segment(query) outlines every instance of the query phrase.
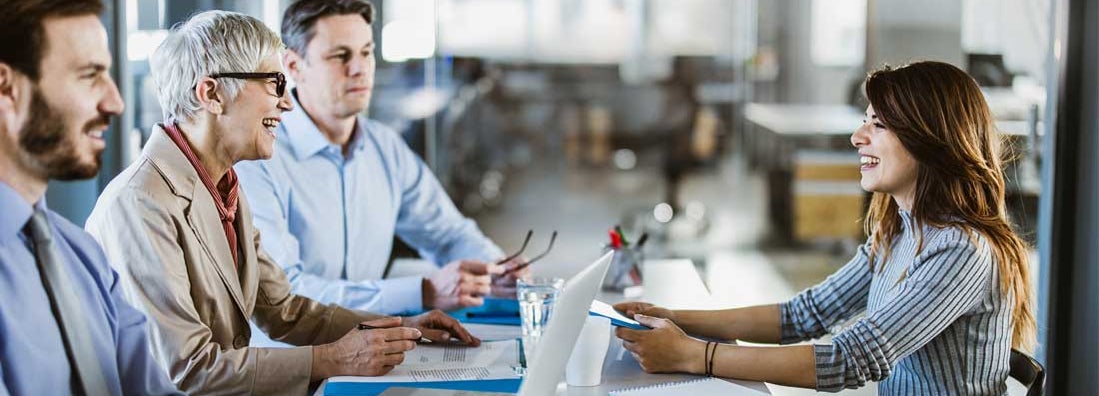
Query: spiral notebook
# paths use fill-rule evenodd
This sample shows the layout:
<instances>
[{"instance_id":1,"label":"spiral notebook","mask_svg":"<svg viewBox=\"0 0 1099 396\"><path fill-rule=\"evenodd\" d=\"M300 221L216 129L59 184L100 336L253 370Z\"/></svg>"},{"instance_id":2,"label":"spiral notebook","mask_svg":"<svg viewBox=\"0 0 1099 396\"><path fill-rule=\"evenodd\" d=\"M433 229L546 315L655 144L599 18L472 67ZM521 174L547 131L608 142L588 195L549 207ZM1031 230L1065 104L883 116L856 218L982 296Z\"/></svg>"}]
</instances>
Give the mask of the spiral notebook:
<instances>
[{"instance_id":1,"label":"spiral notebook","mask_svg":"<svg viewBox=\"0 0 1099 396\"><path fill-rule=\"evenodd\" d=\"M642 387L623 389L610 392L610 396L660 396L672 394L680 394L696 396L721 395L747 396L768 395L753 389L715 378L701 378L697 379L679 382L673 382Z\"/></svg>"}]
</instances>

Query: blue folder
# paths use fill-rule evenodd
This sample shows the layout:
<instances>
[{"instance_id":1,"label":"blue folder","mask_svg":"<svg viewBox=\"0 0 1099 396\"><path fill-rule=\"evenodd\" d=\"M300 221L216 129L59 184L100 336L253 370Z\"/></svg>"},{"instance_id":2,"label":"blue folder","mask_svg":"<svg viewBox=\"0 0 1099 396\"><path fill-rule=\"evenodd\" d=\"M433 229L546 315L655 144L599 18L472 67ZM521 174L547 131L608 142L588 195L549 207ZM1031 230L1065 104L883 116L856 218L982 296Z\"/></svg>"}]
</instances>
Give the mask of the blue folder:
<instances>
[{"instance_id":1,"label":"blue folder","mask_svg":"<svg viewBox=\"0 0 1099 396\"><path fill-rule=\"evenodd\" d=\"M374 396L379 395L391 387L408 387L438 389L469 391L512 393L517 393L523 379L499 379L493 380L450 381L406 383L392 383L330 382L325 385L324 396Z\"/></svg>"},{"instance_id":2,"label":"blue folder","mask_svg":"<svg viewBox=\"0 0 1099 396\"><path fill-rule=\"evenodd\" d=\"M519 304L517 300L513 299L491 298L485 298L483 306L466 308L454 311L448 313L463 323L495 324L500 325L510 325L517 326L521 325L519 313Z\"/></svg>"},{"instance_id":3,"label":"blue folder","mask_svg":"<svg viewBox=\"0 0 1099 396\"><path fill-rule=\"evenodd\" d=\"M610 319L612 325L618 327L623 327L632 329L637 330L651 330L651 328L642 324L636 324L623 321L619 319L604 315L593 311L589 311L589 316L595 316L604 317Z\"/></svg>"},{"instance_id":4,"label":"blue folder","mask_svg":"<svg viewBox=\"0 0 1099 396\"><path fill-rule=\"evenodd\" d=\"M329 380L324 389L324 396L375 396L385 392L389 387L422 388L467 391L511 393L517 393L522 383L522 378L451 381L417 382L333 382ZM523 340L518 338L519 348L519 364L523 369L527 368L526 353L524 347Z\"/></svg>"}]
</instances>

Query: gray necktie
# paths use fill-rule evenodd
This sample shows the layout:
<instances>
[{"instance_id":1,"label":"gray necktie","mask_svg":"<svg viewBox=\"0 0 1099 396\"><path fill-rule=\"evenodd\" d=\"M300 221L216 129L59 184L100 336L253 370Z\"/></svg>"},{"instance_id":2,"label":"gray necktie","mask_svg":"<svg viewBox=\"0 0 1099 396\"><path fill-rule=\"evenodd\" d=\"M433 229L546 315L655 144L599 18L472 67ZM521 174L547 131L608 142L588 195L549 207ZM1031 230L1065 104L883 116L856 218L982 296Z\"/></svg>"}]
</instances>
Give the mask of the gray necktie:
<instances>
[{"instance_id":1,"label":"gray necktie","mask_svg":"<svg viewBox=\"0 0 1099 396\"><path fill-rule=\"evenodd\" d=\"M33 215L26 228L34 243L37 262L44 287L49 297L52 311L57 321L71 367L74 393L90 395L106 395L110 394L91 339L87 329L87 323L84 312L86 308L74 292L69 274L53 240L46 214L42 209L36 207Z\"/></svg>"}]
</instances>

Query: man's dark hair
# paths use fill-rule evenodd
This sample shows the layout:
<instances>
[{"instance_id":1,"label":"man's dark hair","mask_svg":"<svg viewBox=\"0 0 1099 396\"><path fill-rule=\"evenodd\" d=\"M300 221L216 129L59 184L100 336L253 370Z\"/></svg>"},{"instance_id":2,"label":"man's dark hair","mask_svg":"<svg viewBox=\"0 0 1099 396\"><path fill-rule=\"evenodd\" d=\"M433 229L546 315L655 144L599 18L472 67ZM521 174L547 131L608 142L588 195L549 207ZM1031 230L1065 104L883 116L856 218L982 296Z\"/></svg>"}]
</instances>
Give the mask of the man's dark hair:
<instances>
[{"instance_id":1,"label":"man's dark hair","mask_svg":"<svg viewBox=\"0 0 1099 396\"><path fill-rule=\"evenodd\" d=\"M45 30L43 21L49 18L100 14L104 8L101 0L0 0L0 62L7 64L35 81L39 79L39 65L48 45L45 41Z\"/></svg>"},{"instance_id":2,"label":"man's dark hair","mask_svg":"<svg viewBox=\"0 0 1099 396\"><path fill-rule=\"evenodd\" d=\"M367 24L373 24L374 18L374 7L369 1L363 0L300 0L290 5L284 13L281 28L282 39L286 47L304 56L306 52L306 47L315 35L315 25L318 20L326 16L357 14L362 16Z\"/></svg>"}]
</instances>

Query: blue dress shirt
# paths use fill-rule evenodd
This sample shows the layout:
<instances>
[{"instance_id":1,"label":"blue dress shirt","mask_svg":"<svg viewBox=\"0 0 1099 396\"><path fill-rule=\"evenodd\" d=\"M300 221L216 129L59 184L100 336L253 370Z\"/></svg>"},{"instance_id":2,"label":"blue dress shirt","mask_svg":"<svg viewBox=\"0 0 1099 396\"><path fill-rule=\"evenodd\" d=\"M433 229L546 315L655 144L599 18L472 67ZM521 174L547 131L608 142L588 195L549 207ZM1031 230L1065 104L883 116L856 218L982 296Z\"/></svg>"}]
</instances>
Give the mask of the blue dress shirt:
<instances>
[{"instance_id":1,"label":"blue dress shirt","mask_svg":"<svg viewBox=\"0 0 1099 396\"><path fill-rule=\"evenodd\" d=\"M71 393L71 371L57 321L51 312L50 303L41 279L29 236L22 230L35 210L7 184L0 182L0 395L65 395ZM143 395L180 394L156 364L149 350L145 316L123 300L117 274L109 267L101 250L90 235L55 213L47 210L56 246L68 265L74 291L86 305L88 331L112 395ZM44 198L35 205L45 209Z\"/></svg>"},{"instance_id":2,"label":"blue dress shirt","mask_svg":"<svg viewBox=\"0 0 1099 396\"><path fill-rule=\"evenodd\" d=\"M423 258L439 265L460 259L494 260L503 256L502 251L482 233L475 223L460 213L430 170L394 130L360 115L346 156L322 134L295 98L294 110L284 114L276 133L275 152L271 160L241 162L235 166L243 193L252 207L256 227L261 231L263 247L285 270L295 293L326 303L334 303L350 308L388 314L422 311L422 277L381 280L389 259L395 234L418 251Z\"/></svg>"}]
</instances>

